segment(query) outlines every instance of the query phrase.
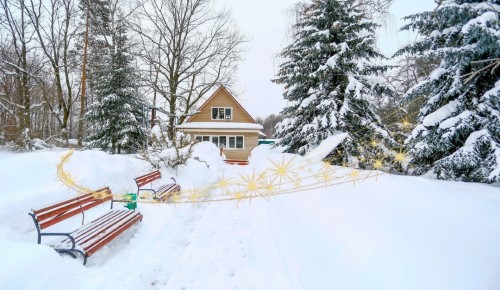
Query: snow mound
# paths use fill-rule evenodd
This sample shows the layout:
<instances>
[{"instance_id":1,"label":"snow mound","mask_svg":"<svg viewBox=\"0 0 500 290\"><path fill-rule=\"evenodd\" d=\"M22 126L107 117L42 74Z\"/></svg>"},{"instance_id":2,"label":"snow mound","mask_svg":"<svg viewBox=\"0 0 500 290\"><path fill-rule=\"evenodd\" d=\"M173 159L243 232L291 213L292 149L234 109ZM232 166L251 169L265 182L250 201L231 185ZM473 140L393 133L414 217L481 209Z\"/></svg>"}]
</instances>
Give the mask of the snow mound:
<instances>
[{"instance_id":1,"label":"snow mound","mask_svg":"<svg viewBox=\"0 0 500 290\"><path fill-rule=\"evenodd\" d=\"M28 244L3 241L0 244L1 249L8 249L7 251L3 251L0 263L0 289L10 289L14 290L23 289L51 289L55 290L62 289L68 289L70 284L74 288L79 289L74 272L66 264L63 258L50 247L36 244Z\"/></svg>"},{"instance_id":2,"label":"snow mound","mask_svg":"<svg viewBox=\"0 0 500 290\"><path fill-rule=\"evenodd\" d=\"M224 166L224 161L220 154L220 149L216 145L208 141L200 142L195 145L191 157L199 159L200 162L204 162L210 167L214 169L220 168Z\"/></svg>"},{"instance_id":3,"label":"snow mound","mask_svg":"<svg viewBox=\"0 0 500 290\"><path fill-rule=\"evenodd\" d=\"M348 133L340 133L335 135L330 136L324 140L315 148L309 153L305 156L305 158L313 162L320 162L326 157L343 141L348 137Z\"/></svg>"}]
</instances>

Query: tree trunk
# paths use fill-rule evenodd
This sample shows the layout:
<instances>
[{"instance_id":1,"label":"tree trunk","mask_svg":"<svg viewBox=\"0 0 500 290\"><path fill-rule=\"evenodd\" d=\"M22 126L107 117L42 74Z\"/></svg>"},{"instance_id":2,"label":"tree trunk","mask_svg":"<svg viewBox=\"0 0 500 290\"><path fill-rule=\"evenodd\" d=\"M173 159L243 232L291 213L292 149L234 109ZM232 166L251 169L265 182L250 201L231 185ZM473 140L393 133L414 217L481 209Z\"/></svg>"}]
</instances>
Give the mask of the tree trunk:
<instances>
[{"instance_id":1,"label":"tree trunk","mask_svg":"<svg viewBox=\"0 0 500 290\"><path fill-rule=\"evenodd\" d=\"M88 44L89 22L89 16L90 12L87 6L86 17L86 25L84 45L83 59L82 70L81 87L82 89L80 99L80 117L78 125L78 146L82 146L83 141L84 129L85 101L86 85L86 68L87 62Z\"/></svg>"}]
</instances>

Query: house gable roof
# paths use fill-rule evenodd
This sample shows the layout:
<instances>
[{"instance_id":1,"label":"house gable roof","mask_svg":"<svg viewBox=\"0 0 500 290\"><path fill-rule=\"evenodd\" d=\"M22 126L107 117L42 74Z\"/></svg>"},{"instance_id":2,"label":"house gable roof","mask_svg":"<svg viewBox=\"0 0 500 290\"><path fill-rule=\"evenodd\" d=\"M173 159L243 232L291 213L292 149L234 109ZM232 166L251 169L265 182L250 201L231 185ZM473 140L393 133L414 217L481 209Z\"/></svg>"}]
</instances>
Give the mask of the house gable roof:
<instances>
[{"instance_id":1,"label":"house gable roof","mask_svg":"<svg viewBox=\"0 0 500 290\"><path fill-rule=\"evenodd\" d=\"M255 120L246 110L236 98L222 85L199 107L198 111L202 113L193 115L185 123L194 122L221 122L219 121L211 120L210 116L207 121L206 115L211 116L211 106L217 107L218 106L223 107L222 103L229 107L233 107L233 116L240 118L238 119L233 119L232 122L249 123L258 124ZM238 110L243 114L237 114L236 110Z\"/></svg>"}]
</instances>

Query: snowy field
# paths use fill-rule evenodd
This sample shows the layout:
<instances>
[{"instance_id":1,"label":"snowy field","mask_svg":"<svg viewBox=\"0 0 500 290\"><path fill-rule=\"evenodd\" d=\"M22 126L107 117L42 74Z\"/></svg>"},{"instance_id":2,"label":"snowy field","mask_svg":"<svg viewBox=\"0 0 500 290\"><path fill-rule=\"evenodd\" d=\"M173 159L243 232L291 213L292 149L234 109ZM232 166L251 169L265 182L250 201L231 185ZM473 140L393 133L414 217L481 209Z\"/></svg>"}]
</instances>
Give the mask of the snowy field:
<instances>
[{"instance_id":1,"label":"snowy field","mask_svg":"<svg viewBox=\"0 0 500 290\"><path fill-rule=\"evenodd\" d=\"M138 208L144 216L143 221L90 257L86 266L82 266L82 260L60 255L47 246L36 244L36 230L29 215L30 210L76 194L57 179L56 167L66 150L52 150L17 154L0 151L0 179L2 199L0 203L0 289L265 289L370 289L396 290L449 289L500 289L500 188L489 185L438 181L424 178L384 175L364 180L265 198L238 201L168 205L140 203ZM66 167L86 187L99 188L107 184L115 193L136 192L133 178L150 171L148 164L131 156L109 155L96 151L76 151ZM164 177L174 175L183 188L205 186L215 182L220 175L244 175L262 167L268 158L280 158L278 153L265 148L256 151L248 167L226 165L213 156L200 155L200 159L209 160L210 168L192 159L176 172L163 170ZM92 214L98 215L107 210L108 205L93 210Z\"/></svg>"}]
</instances>

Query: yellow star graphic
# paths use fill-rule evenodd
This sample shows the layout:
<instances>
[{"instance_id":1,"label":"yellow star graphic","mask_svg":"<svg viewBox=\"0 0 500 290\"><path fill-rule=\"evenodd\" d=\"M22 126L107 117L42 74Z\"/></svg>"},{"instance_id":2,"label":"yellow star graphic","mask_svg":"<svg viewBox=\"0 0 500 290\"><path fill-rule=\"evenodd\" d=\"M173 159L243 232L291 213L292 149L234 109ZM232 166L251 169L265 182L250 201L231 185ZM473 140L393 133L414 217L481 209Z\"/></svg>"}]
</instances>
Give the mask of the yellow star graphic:
<instances>
[{"instance_id":1,"label":"yellow star graphic","mask_svg":"<svg viewBox=\"0 0 500 290\"><path fill-rule=\"evenodd\" d=\"M282 158L281 162L274 162L273 160L269 159L269 161L273 164L273 168L268 169L272 174L274 176L273 181L278 180L278 186L281 186L282 183L289 181L293 181L292 175L293 173L291 169L292 163L294 159L294 158L289 159L291 160L285 161L285 155L283 155Z\"/></svg>"},{"instance_id":2,"label":"yellow star graphic","mask_svg":"<svg viewBox=\"0 0 500 290\"><path fill-rule=\"evenodd\" d=\"M178 203L181 199L181 195L177 192L178 193L174 193L171 197L171 201L174 203Z\"/></svg>"},{"instance_id":3,"label":"yellow star graphic","mask_svg":"<svg viewBox=\"0 0 500 290\"><path fill-rule=\"evenodd\" d=\"M408 120L407 118L404 118L402 122L403 127L406 128L410 126L411 126L411 124Z\"/></svg>"},{"instance_id":4,"label":"yellow star graphic","mask_svg":"<svg viewBox=\"0 0 500 290\"><path fill-rule=\"evenodd\" d=\"M254 197L258 195L263 196L264 195L260 192L264 189L258 185L262 184L264 176L263 174L258 174L256 177L255 169L250 177L240 176L244 182L240 185L244 187L245 188L241 191L243 192L250 197Z\"/></svg>"},{"instance_id":5,"label":"yellow star graphic","mask_svg":"<svg viewBox=\"0 0 500 290\"><path fill-rule=\"evenodd\" d=\"M358 179L360 174L359 170L356 169L352 169L350 173L350 177L353 182L354 185L357 179Z\"/></svg>"},{"instance_id":6,"label":"yellow star graphic","mask_svg":"<svg viewBox=\"0 0 500 290\"><path fill-rule=\"evenodd\" d=\"M376 170L380 169L383 165L383 164L382 160L375 160L375 162L373 164L373 168Z\"/></svg>"},{"instance_id":7,"label":"yellow star graphic","mask_svg":"<svg viewBox=\"0 0 500 290\"><path fill-rule=\"evenodd\" d=\"M215 185L215 188L221 189L221 192L224 193L231 184L230 180L225 178L224 173L223 173L221 177L218 180Z\"/></svg>"},{"instance_id":8,"label":"yellow star graphic","mask_svg":"<svg viewBox=\"0 0 500 290\"><path fill-rule=\"evenodd\" d=\"M191 188L193 189L188 190L189 193L187 197L188 201L192 202L193 203L197 202L203 197L205 197L201 194L200 193L200 189L196 188Z\"/></svg>"},{"instance_id":9,"label":"yellow star graphic","mask_svg":"<svg viewBox=\"0 0 500 290\"><path fill-rule=\"evenodd\" d=\"M407 159L407 155L406 152L404 152L401 148L399 152L395 154L394 158L396 162L402 163Z\"/></svg>"}]
</instances>

